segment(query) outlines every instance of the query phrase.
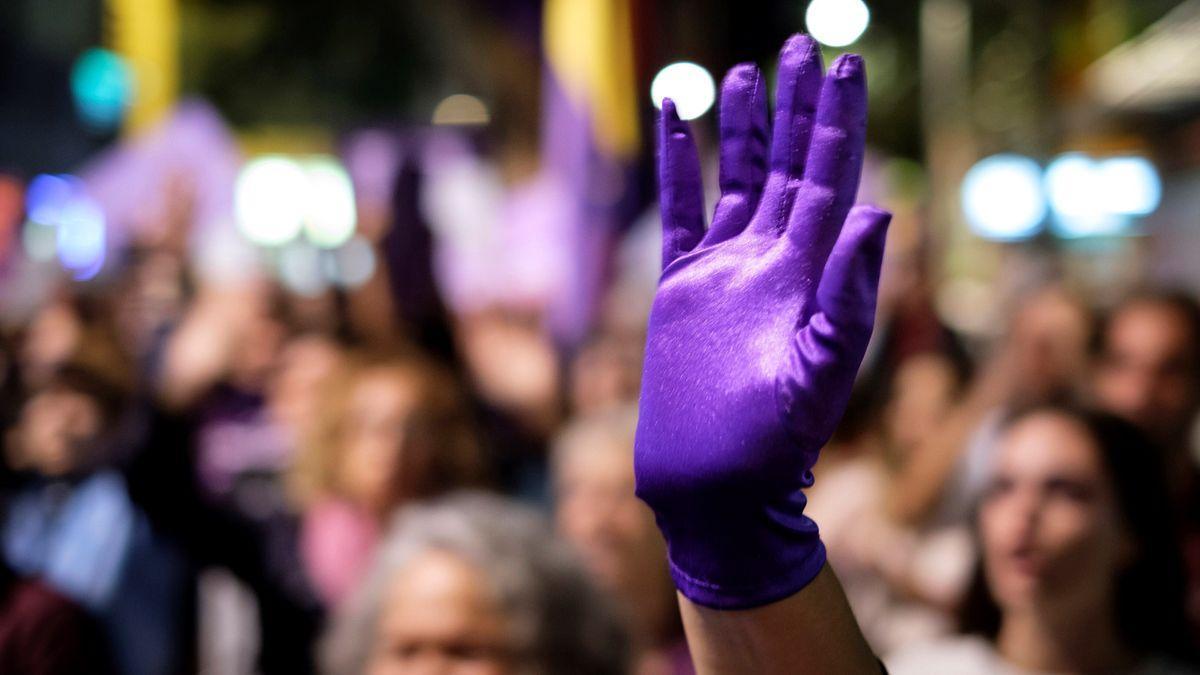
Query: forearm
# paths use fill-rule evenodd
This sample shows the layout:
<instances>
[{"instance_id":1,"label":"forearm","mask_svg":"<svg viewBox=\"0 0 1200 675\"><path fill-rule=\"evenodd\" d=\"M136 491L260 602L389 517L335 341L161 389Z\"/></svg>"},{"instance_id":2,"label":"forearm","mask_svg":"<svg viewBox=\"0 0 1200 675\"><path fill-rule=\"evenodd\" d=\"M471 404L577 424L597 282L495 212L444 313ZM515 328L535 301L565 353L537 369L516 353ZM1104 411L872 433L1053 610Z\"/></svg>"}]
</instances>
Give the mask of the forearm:
<instances>
[{"instance_id":1,"label":"forearm","mask_svg":"<svg viewBox=\"0 0 1200 675\"><path fill-rule=\"evenodd\" d=\"M880 672L878 661L867 644L854 618L838 580L827 564L809 585L784 600L748 610L715 610L698 605L679 594L679 600L689 646L697 672L701 675L842 674L875 674Z\"/></svg>"},{"instance_id":2,"label":"forearm","mask_svg":"<svg viewBox=\"0 0 1200 675\"><path fill-rule=\"evenodd\" d=\"M889 516L898 523L914 526L923 522L937 507L975 431L999 401L997 396L975 392L956 410L950 415L946 423L915 448L898 475L891 483L893 487L889 492L886 505Z\"/></svg>"}]
</instances>

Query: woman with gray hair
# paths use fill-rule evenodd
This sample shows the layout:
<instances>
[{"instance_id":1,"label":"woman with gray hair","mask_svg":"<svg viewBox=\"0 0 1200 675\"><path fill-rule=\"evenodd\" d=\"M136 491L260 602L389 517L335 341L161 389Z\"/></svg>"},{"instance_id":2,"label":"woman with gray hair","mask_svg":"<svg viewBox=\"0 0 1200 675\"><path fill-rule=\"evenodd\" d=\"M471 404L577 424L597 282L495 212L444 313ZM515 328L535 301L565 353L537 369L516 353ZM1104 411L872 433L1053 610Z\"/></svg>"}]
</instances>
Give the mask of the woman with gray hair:
<instances>
[{"instance_id":1,"label":"woman with gray hair","mask_svg":"<svg viewBox=\"0 0 1200 675\"><path fill-rule=\"evenodd\" d=\"M443 673L491 675L618 674L627 671L628 644L606 599L599 594L570 550L555 537L539 513L503 498L482 493L462 492L431 502L409 506L402 511L380 549L368 579L334 623L321 651L324 669L333 675L401 673Z\"/></svg>"}]
</instances>

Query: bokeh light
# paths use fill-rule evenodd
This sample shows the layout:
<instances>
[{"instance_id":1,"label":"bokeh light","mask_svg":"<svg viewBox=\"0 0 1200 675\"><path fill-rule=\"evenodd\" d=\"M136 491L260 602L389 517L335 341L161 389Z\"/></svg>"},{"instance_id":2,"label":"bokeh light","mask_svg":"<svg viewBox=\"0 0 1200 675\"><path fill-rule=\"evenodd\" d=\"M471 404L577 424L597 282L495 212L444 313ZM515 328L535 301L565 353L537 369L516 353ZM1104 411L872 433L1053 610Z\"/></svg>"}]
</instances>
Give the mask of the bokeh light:
<instances>
[{"instance_id":1,"label":"bokeh light","mask_svg":"<svg viewBox=\"0 0 1200 675\"><path fill-rule=\"evenodd\" d=\"M295 241L280 249L277 265L277 271L280 279L285 287L296 294L308 297L314 297L326 291L329 285L323 273L322 264L322 254L319 249L304 241Z\"/></svg>"},{"instance_id":2,"label":"bokeh light","mask_svg":"<svg viewBox=\"0 0 1200 675\"><path fill-rule=\"evenodd\" d=\"M1071 237L1111 234L1121 229L1122 223L1104 208L1104 198L1096 192L1097 184L1096 163L1083 153L1067 153L1056 158L1047 166L1044 177L1045 192L1054 215L1053 229L1058 236Z\"/></svg>"},{"instance_id":3,"label":"bokeh light","mask_svg":"<svg viewBox=\"0 0 1200 675\"><path fill-rule=\"evenodd\" d=\"M845 47L857 41L867 29L870 21L870 11L866 4L860 0L812 0L806 11L805 20L808 31L814 38L823 44L833 47Z\"/></svg>"},{"instance_id":4,"label":"bokeh light","mask_svg":"<svg viewBox=\"0 0 1200 675\"><path fill-rule=\"evenodd\" d=\"M304 217L304 234L311 243L322 248L335 248L342 245L354 234L356 225L356 204L352 182L347 172L335 158L326 155L307 159L303 164L308 183L306 193L307 211Z\"/></svg>"},{"instance_id":5,"label":"bokeh light","mask_svg":"<svg viewBox=\"0 0 1200 675\"><path fill-rule=\"evenodd\" d=\"M100 206L88 195L82 182L74 176L42 174L31 180L26 194L27 220L22 232L22 243L28 258L38 262L48 262L56 257L64 268L70 271L77 280L85 280L94 277L104 265L107 244L106 219Z\"/></svg>"},{"instance_id":6,"label":"bokeh light","mask_svg":"<svg viewBox=\"0 0 1200 675\"><path fill-rule=\"evenodd\" d=\"M27 220L22 229L22 246L27 257L34 262L45 263L55 259L56 251L56 232L53 226L45 224L32 220Z\"/></svg>"},{"instance_id":7,"label":"bokeh light","mask_svg":"<svg viewBox=\"0 0 1200 675\"><path fill-rule=\"evenodd\" d=\"M306 213L309 182L305 170L295 161L285 156L262 156L249 161L239 174L235 188L235 215L237 227L248 240L259 246L278 246L293 240L301 231Z\"/></svg>"},{"instance_id":8,"label":"bokeh light","mask_svg":"<svg viewBox=\"0 0 1200 675\"><path fill-rule=\"evenodd\" d=\"M85 280L94 277L104 264L106 240L104 213L94 201L82 194L76 194L62 210L56 229L56 246L58 258L63 267L71 271L77 280Z\"/></svg>"},{"instance_id":9,"label":"bokeh light","mask_svg":"<svg viewBox=\"0 0 1200 675\"><path fill-rule=\"evenodd\" d=\"M1098 192L1104 199L1108 210L1114 213L1135 216L1145 216L1155 211L1161 199L1162 189L1158 173L1152 163L1144 157L1129 156L1108 158L1100 162L1097 176Z\"/></svg>"},{"instance_id":10,"label":"bokeh light","mask_svg":"<svg viewBox=\"0 0 1200 675\"><path fill-rule=\"evenodd\" d=\"M362 287L375 273L377 265L375 252L370 243L361 236L355 236L339 248L327 254L323 259L323 265L326 277L340 288L351 289Z\"/></svg>"},{"instance_id":11,"label":"bokeh light","mask_svg":"<svg viewBox=\"0 0 1200 675\"><path fill-rule=\"evenodd\" d=\"M714 81L710 73L700 65L689 62L679 62L664 67L654 78L651 85L651 97L654 105L660 109L664 98L669 98L675 103L680 119L689 120L700 117L712 107L716 94Z\"/></svg>"},{"instance_id":12,"label":"bokeh light","mask_svg":"<svg viewBox=\"0 0 1200 675\"><path fill-rule=\"evenodd\" d=\"M432 123L436 125L473 126L489 124L490 114L485 104L479 98L466 94L456 94L447 97L438 103L433 112Z\"/></svg>"},{"instance_id":13,"label":"bokeh light","mask_svg":"<svg viewBox=\"0 0 1200 675\"><path fill-rule=\"evenodd\" d=\"M70 200L72 193L75 189L73 177L45 174L34 177L30 182L26 192L26 205L27 215L30 220L43 225L52 226L57 222L61 210Z\"/></svg>"},{"instance_id":14,"label":"bokeh light","mask_svg":"<svg viewBox=\"0 0 1200 675\"><path fill-rule=\"evenodd\" d=\"M1148 160L1140 157L1121 157L1094 159L1082 153L1074 152L1061 155L1053 160L1046 169L1044 181L1049 203L1054 215L1055 234L1066 237L1102 236L1119 235L1131 228L1134 217L1147 215L1156 208L1161 197L1161 186L1157 173Z\"/></svg>"},{"instance_id":15,"label":"bokeh light","mask_svg":"<svg viewBox=\"0 0 1200 675\"><path fill-rule=\"evenodd\" d=\"M1046 214L1046 202L1042 188L1042 180L1040 166L1030 158L1013 154L999 154L981 160L967 172L962 185L962 205L969 224L976 233L985 238L999 240L1016 240L1030 237L1037 233Z\"/></svg>"},{"instance_id":16,"label":"bokeh light","mask_svg":"<svg viewBox=\"0 0 1200 675\"><path fill-rule=\"evenodd\" d=\"M109 131L119 125L131 103L135 92L135 82L132 69L122 57L108 50L96 48L85 51L76 61L71 72L71 88L76 107L82 121L89 127L98 131Z\"/></svg>"}]
</instances>

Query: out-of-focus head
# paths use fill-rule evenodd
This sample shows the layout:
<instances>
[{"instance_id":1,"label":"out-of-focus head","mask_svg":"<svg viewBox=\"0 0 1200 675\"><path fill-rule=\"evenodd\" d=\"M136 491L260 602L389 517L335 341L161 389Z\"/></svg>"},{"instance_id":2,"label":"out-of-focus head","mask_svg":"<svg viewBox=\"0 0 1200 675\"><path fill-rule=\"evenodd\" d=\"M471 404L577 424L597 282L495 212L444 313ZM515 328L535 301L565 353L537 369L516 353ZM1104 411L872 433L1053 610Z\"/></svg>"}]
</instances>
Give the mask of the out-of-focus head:
<instances>
[{"instance_id":1,"label":"out-of-focus head","mask_svg":"<svg viewBox=\"0 0 1200 675\"><path fill-rule=\"evenodd\" d=\"M531 431L539 433L548 432L559 420L559 368L554 347L536 315L495 309L461 317L458 326L458 341L469 373L475 387L486 402L513 415Z\"/></svg>"},{"instance_id":2,"label":"out-of-focus head","mask_svg":"<svg viewBox=\"0 0 1200 675\"><path fill-rule=\"evenodd\" d=\"M889 446L901 456L896 458L901 460L933 430L941 423L955 401L956 396L962 387L964 376L962 372L948 356L935 352L925 352L905 359L898 367L892 379L890 395L884 414L884 422Z\"/></svg>"},{"instance_id":3,"label":"out-of-focus head","mask_svg":"<svg viewBox=\"0 0 1200 675\"><path fill-rule=\"evenodd\" d=\"M570 381L570 408L577 414L589 414L637 401L641 371L641 354L644 337L625 333L604 334L591 341L576 355L571 364Z\"/></svg>"},{"instance_id":4,"label":"out-of-focus head","mask_svg":"<svg viewBox=\"0 0 1200 675\"><path fill-rule=\"evenodd\" d=\"M1182 633L1182 579L1158 452L1135 427L1113 416L1045 405L1017 415L1002 435L991 484L980 505L978 522L987 587L999 615L1036 615L1056 625L1112 614L1129 645L1149 649L1166 648Z\"/></svg>"},{"instance_id":5,"label":"out-of-focus head","mask_svg":"<svg viewBox=\"0 0 1200 675\"><path fill-rule=\"evenodd\" d=\"M54 375L67 366L79 366L114 382L128 385L134 374L128 353L120 340L112 313L105 303L93 297L84 298L65 294L51 300L34 315L25 330L18 352L18 366L22 381L29 390L35 390L46 384Z\"/></svg>"},{"instance_id":6,"label":"out-of-focus head","mask_svg":"<svg viewBox=\"0 0 1200 675\"><path fill-rule=\"evenodd\" d=\"M84 322L76 306L67 300L59 299L44 305L33 317L27 327L24 339L21 344L19 359L23 377L27 383L35 385L45 382L59 366L67 361L78 348L85 330Z\"/></svg>"},{"instance_id":7,"label":"out-of-focus head","mask_svg":"<svg viewBox=\"0 0 1200 675\"><path fill-rule=\"evenodd\" d=\"M556 496L556 518L558 530L579 551L590 570L605 587L628 595L646 591L644 584L657 578L666 589L671 587L666 573L664 544L655 524L652 512L636 497L633 463L633 446L637 415L634 407L623 407L574 420L556 440L553 459Z\"/></svg>"},{"instance_id":8,"label":"out-of-focus head","mask_svg":"<svg viewBox=\"0 0 1200 675\"><path fill-rule=\"evenodd\" d=\"M60 476L84 470L103 460L105 439L119 420L125 405L127 394L118 384L108 381L101 375L84 368L69 365L60 368L32 393L22 408L9 444L10 463L14 468L31 470L45 476Z\"/></svg>"},{"instance_id":9,"label":"out-of-focus head","mask_svg":"<svg viewBox=\"0 0 1200 675\"><path fill-rule=\"evenodd\" d=\"M553 537L549 525L536 512L501 498L483 494L461 493L429 504L413 505L403 511L381 549L367 581L333 625L321 652L330 673L497 675L577 673L581 675L624 674L627 656L626 639L605 599L590 582L569 548Z\"/></svg>"},{"instance_id":10,"label":"out-of-focus head","mask_svg":"<svg viewBox=\"0 0 1200 675\"><path fill-rule=\"evenodd\" d=\"M1096 402L1100 407L1136 424L1158 441L1169 446L1184 444L1200 404L1200 307L1192 297L1180 292L1152 291L1131 296L1115 308L1103 322L1097 336L1093 383Z\"/></svg>"},{"instance_id":11,"label":"out-of-focus head","mask_svg":"<svg viewBox=\"0 0 1200 675\"><path fill-rule=\"evenodd\" d=\"M312 432L315 421L319 418L323 391L344 366L345 355L340 345L333 338L317 333L298 335L285 344L279 358L269 387L271 411L274 416L300 442Z\"/></svg>"},{"instance_id":12,"label":"out-of-focus head","mask_svg":"<svg viewBox=\"0 0 1200 675\"><path fill-rule=\"evenodd\" d=\"M184 257L178 252L145 247L133 247L126 255L125 268L120 271L121 277L116 292L114 312L116 324L122 339L139 357L143 358L156 348L164 328L180 320L186 308L190 291Z\"/></svg>"},{"instance_id":13,"label":"out-of-focus head","mask_svg":"<svg viewBox=\"0 0 1200 675\"><path fill-rule=\"evenodd\" d=\"M1089 309L1080 299L1058 286L1048 286L1037 291L1022 301L1013 318L1008 339L1012 351L1015 382L1015 405L1026 405L1061 399L1073 393L1081 384L1086 372L1088 347L1092 326L1092 318Z\"/></svg>"},{"instance_id":14,"label":"out-of-focus head","mask_svg":"<svg viewBox=\"0 0 1200 675\"><path fill-rule=\"evenodd\" d=\"M1001 442L994 478L980 509L980 525L989 580L1001 608L1018 610L1051 605L1063 611L1090 612L1112 595L1118 571L1129 564L1132 556L1132 537L1118 504L1115 488L1094 437L1082 421L1056 411L1047 410L1022 417L1008 429Z\"/></svg>"},{"instance_id":15,"label":"out-of-focus head","mask_svg":"<svg viewBox=\"0 0 1200 675\"><path fill-rule=\"evenodd\" d=\"M252 306L241 318L236 330L236 349L231 350L228 372L231 383L240 388L252 391L263 391L268 385L281 351L287 340L290 328L286 317L285 307L277 291L266 288L246 299Z\"/></svg>"},{"instance_id":16,"label":"out-of-focus head","mask_svg":"<svg viewBox=\"0 0 1200 675\"><path fill-rule=\"evenodd\" d=\"M301 493L331 494L346 498L381 516L403 501L478 484L484 472L482 458L466 404L454 377L423 357L411 354L357 358L340 382L328 387L323 403L324 419L299 464Z\"/></svg>"}]
</instances>

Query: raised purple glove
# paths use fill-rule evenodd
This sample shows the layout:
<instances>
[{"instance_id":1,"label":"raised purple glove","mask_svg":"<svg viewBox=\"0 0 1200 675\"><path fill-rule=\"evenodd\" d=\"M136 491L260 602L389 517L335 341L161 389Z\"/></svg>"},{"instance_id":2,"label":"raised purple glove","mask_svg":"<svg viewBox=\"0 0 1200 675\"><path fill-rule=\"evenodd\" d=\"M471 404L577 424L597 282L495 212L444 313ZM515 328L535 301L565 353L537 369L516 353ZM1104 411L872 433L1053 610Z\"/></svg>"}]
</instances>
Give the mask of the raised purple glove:
<instances>
[{"instance_id":1,"label":"raised purple glove","mask_svg":"<svg viewBox=\"0 0 1200 675\"><path fill-rule=\"evenodd\" d=\"M819 47L811 38L796 34L781 51L773 129L768 128L763 75L753 64L738 65L725 76L720 103L720 197L710 229L705 230L699 161L689 127L679 119L672 101L664 100L660 134L660 199L664 230L663 273L650 316L635 460L638 495L653 508L669 548L671 571L681 593L700 605L727 609L753 607L787 597L807 585L823 566L826 555L815 524L803 514L813 464L841 417L872 330L888 213L873 207L853 207L862 168L866 117L865 70L860 56L841 55L824 76Z\"/></svg>"}]
</instances>

